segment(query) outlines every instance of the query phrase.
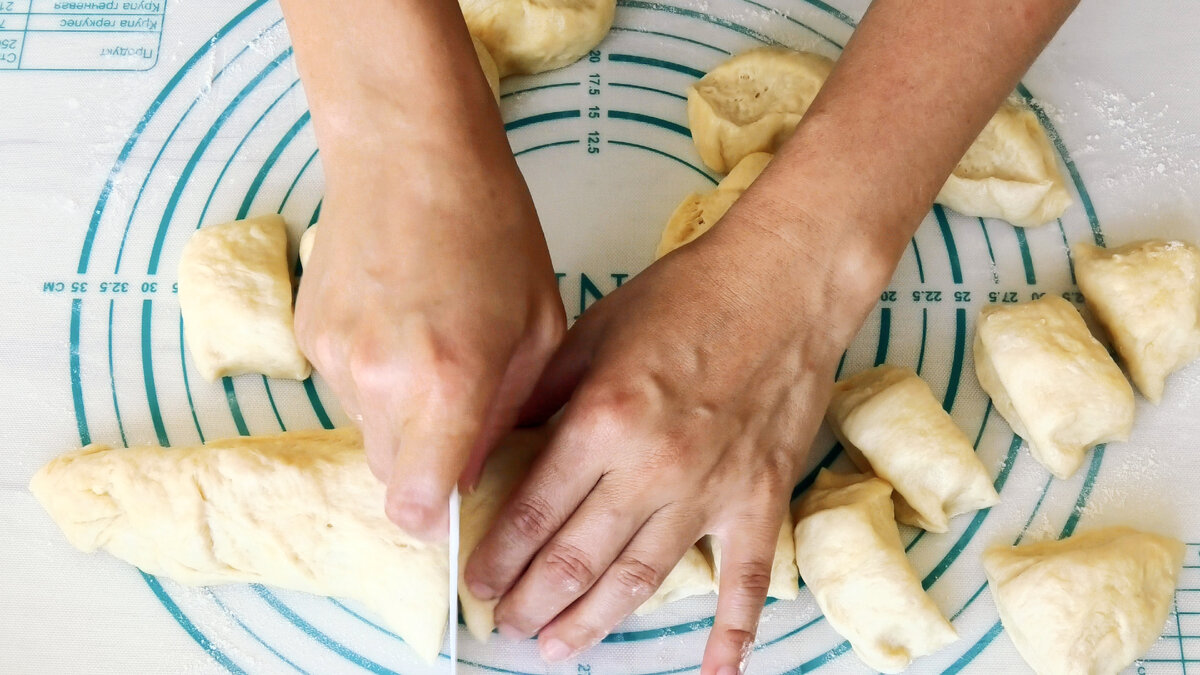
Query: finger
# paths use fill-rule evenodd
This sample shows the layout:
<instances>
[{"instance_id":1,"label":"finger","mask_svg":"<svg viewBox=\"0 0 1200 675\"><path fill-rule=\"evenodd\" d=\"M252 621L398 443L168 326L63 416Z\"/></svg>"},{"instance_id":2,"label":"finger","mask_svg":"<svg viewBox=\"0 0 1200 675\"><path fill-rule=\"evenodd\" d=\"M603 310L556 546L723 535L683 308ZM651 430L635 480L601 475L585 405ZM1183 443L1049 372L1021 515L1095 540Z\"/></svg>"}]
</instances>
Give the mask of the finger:
<instances>
[{"instance_id":1,"label":"finger","mask_svg":"<svg viewBox=\"0 0 1200 675\"><path fill-rule=\"evenodd\" d=\"M653 595L700 534L698 524L661 509L649 519L589 591L539 632L539 648L544 659L553 662L568 659L600 642L615 626Z\"/></svg>"},{"instance_id":2,"label":"finger","mask_svg":"<svg viewBox=\"0 0 1200 675\"><path fill-rule=\"evenodd\" d=\"M701 670L702 675L733 675L744 672L752 649L760 615L767 595L776 540L781 519L776 517L738 523L720 538L722 557L718 603L715 620L707 644Z\"/></svg>"},{"instance_id":3,"label":"finger","mask_svg":"<svg viewBox=\"0 0 1200 675\"><path fill-rule=\"evenodd\" d=\"M373 433L364 437L368 453L391 450L394 456L388 479L386 511L389 518L408 533L425 540L445 538L448 527L448 499L479 436L484 418L498 388L498 373L494 374L485 367L431 367L423 360L420 372L405 372L398 380L389 382L390 390L372 387L373 397L361 392L359 397L379 407L364 413L364 430L371 428Z\"/></svg>"},{"instance_id":4,"label":"finger","mask_svg":"<svg viewBox=\"0 0 1200 675\"><path fill-rule=\"evenodd\" d=\"M599 482L558 533L537 554L517 583L503 598L495 610L496 622L506 635L522 638L532 636L590 588L654 511L656 507L644 503L642 486L633 487L629 481L607 474Z\"/></svg>"},{"instance_id":5,"label":"finger","mask_svg":"<svg viewBox=\"0 0 1200 675\"><path fill-rule=\"evenodd\" d=\"M545 367L535 386L519 411L519 423L523 426L540 424L560 410L577 387L591 364L595 349L600 340L603 324L598 315L594 318L585 315L568 332L562 343Z\"/></svg>"},{"instance_id":6,"label":"finger","mask_svg":"<svg viewBox=\"0 0 1200 675\"><path fill-rule=\"evenodd\" d=\"M555 430L547 447L535 461L528 475L509 498L495 522L470 557L465 572L468 587L476 597L487 600L497 598L509 590L536 554L567 520L596 485L603 471L598 463L589 463L579 457L595 457L597 453L579 453L580 436L571 425L564 423Z\"/></svg>"},{"instance_id":7,"label":"finger","mask_svg":"<svg viewBox=\"0 0 1200 675\"><path fill-rule=\"evenodd\" d=\"M553 352L553 348L537 341L531 341L516 353L509 362L491 407L484 421L481 432L469 456L459 480L460 487L467 491L474 487L487 457L504 435L511 431L517 421L520 408L530 395ZM556 342L561 340L561 332L556 331L547 340Z\"/></svg>"}]
</instances>

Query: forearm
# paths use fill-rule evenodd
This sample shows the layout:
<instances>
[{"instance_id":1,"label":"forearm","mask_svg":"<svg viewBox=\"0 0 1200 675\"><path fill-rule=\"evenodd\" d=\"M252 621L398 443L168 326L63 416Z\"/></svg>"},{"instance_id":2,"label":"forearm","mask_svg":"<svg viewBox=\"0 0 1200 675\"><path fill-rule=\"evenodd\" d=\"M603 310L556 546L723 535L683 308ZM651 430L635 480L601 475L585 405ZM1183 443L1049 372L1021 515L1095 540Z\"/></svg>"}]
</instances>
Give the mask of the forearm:
<instances>
[{"instance_id":1,"label":"forearm","mask_svg":"<svg viewBox=\"0 0 1200 675\"><path fill-rule=\"evenodd\" d=\"M512 161L496 105L478 63L461 13L455 0L358 0L349 3L332 0L281 0L309 103L330 190L338 190L343 182L386 180L401 187L456 158L496 157L500 161ZM393 169L404 169L404 175L393 175Z\"/></svg>"},{"instance_id":2,"label":"forearm","mask_svg":"<svg viewBox=\"0 0 1200 675\"><path fill-rule=\"evenodd\" d=\"M808 259L837 261L847 284L857 284L863 300L871 303L887 283L907 243L959 159L1074 7L1078 0L875 0L821 91L791 139L782 148L756 186L759 198L781 215L771 221L781 235L806 249Z\"/></svg>"}]
</instances>

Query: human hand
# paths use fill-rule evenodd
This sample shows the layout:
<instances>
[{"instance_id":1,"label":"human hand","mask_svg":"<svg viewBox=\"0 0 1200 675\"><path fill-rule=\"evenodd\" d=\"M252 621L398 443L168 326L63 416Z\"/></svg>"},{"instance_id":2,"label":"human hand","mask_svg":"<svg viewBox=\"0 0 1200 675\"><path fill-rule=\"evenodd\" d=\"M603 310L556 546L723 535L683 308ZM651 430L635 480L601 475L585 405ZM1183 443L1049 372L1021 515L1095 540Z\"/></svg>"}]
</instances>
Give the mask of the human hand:
<instances>
[{"instance_id":1,"label":"human hand","mask_svg":"<svg viewBox=\"0 0 1200 675\"><path fill-rule=\"evenodd\" d=\"M542 419L571 397L551 442L468 562L466 577L472 592L483 599L503 596L496 610L497 623L508 636L539 636L541 652L548 660L563 660L593 645L652 594L689 546L704 534L716 535L724 552L717 615L704 658L703 673L738 673L745 667L769 584L771 564L781 518L810 443L825 410L838 359L875 299L874 281L859 283L845 273L857 263L853 255L832 256L841 237L811 221L798 226L802 236L785 237L757 223L785 223L796 218L754 196L753 187L715 230L666 257L590 309L572 329L548 367L525 413ZM891 266L878 274L886 281Z\"/></svg>"},{"instance_id":2,"label":"human hand","mask_svg":"<svg viewBox=\"0 0 1200 675\"><path fill-rule=\"evenodd\" d=\"M451 150L422 147L409 136L402 141L340 146L325 163L328 186L317 240L295 304L298 343L363 432L370 468L388 486L386 509L390 518L411 534L429 539L446 536L448 496L455 483L473 484L488 450L514 425L519 410L565 331L565 316L546 246L529 193L507 148L474 148L470 139Z\"/></svg>"}]
</instances>

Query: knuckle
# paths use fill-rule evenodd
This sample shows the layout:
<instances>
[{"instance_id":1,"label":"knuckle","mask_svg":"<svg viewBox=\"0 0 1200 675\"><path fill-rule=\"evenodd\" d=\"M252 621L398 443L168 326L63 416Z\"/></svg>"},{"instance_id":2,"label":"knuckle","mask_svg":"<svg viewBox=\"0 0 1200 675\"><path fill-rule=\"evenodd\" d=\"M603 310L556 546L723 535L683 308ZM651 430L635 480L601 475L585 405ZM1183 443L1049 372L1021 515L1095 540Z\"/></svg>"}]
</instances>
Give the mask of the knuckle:
<instances>
[{"instance_id":1,"label":"knuckle","mask_svg":"<svg viewBox=\"0 0 1200 675\"><path fill-rule=\"evenodd\" d=\"M634 557L623 557L613 564L614 581L629 595L638 599L650 596L662 583L668 573Z\"/></svg>"},{"instance_id":2,"label":"knuckle","mask_svg":"<svg viewBox=\"0 0 1200 675\"><path fill-rule=\"evenodd\" d=\"M529 332L528 338L536 350L545 353L551 352L558 347L566 333L567 327L565 314L562 310L561 303L557 296L553 300L554 304L541 311Z\"/></svg>"},{"instance_id":3,"label":"knuckle","mask_svg":"<svg viewBox=\"0 0 1200 675\"><path fill-rule=\"evenodd\" d=\"M766 596L771 580L769 563L739 563L733 570L733 582L740 593L747 597Z\"/></svg>"},{"instance_id":4,"label":"knuckle","mask_svg":"<svg viewBox=\"0 0 1200 675\"><path fill-rule=\"evenodd\" d=\"M588 557L581 549L570 544L556 542L552 543L546 554L544 561L546 570L561 586L565 591L573 593L579 592L592 583L596 576L593 565L589 562Z\"/></svg>"},{"instance_id":5,"label":"knuckle","mask_svg":"<svg viewBox=\"0 0 1200 675\"><path fill-rule=\"evenodd\" d=\"M553 524L552 511L548 503L536 496L531 495L513 502L508 513L510 522L518 537L527 541L540 542L551 533Z\"/></svg>"},{"instance_id":6,"label":"knuckle","mask_svg":"<svg viewBox=\"0 0 1200 675\"><path fill-rule=\"evenodd\" d=\"M722 633L722 638L732 650L743 651L753 643L755 639L755 632L739 628L726 628Z\"/></svg>"}]
</instances>

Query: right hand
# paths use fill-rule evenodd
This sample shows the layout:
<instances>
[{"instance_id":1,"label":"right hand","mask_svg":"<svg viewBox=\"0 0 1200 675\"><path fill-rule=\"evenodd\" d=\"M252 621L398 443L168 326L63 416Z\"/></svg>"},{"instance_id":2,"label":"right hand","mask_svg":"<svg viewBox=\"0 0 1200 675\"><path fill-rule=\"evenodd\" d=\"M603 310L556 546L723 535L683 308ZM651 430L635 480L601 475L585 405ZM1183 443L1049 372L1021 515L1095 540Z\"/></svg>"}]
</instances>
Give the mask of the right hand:
<instances>
[{"instance_id":1,"label":"right hand","mask_svg":"<svg viewBox=\"0 0 1200 675\"><path fill-rule=\"evenodd\" d=\"M371 470L387 487L386 511L390 519L412 535L431 540L446 536L447 500L454 484L473 485L489 451L516 422L517 414L565 332L564 311L544 237L529 193L508 147L483 147L468 140L416 142L409 136L395 144L383 139L322 154L328 183L320 230L297 298L295 320L298 343L361 429Z\"/></svg>"}]
</instances>

